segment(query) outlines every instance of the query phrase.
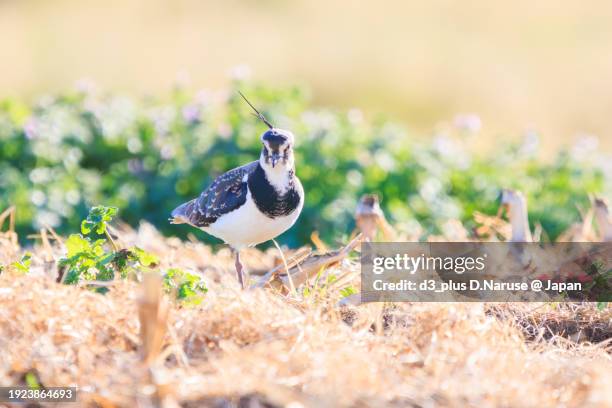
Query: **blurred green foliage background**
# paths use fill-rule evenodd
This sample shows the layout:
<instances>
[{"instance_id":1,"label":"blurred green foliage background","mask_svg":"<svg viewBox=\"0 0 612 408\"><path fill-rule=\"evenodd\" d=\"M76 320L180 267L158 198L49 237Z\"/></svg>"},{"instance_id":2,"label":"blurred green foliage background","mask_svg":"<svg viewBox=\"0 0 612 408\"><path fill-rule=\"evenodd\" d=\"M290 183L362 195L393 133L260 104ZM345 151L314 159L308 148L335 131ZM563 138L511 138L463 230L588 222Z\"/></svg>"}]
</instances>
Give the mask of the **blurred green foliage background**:
<instances>
[{"instance_id":1,"label":"blurred green foliage background","mask_svg":"<svg viewBox=\"0 0 612 408\"><path fill-rule=\"evenodd\" d=\"M361 111L354 109L348 111L313 108L308 90L297 87L273 88L236 79L227 90L194 93L179 85L165 98L136 98L96 91L89 83L81 83L79 89L39 99L31 103L9 98L0 103L0 210L14 204L18 210L17 227L22 236L47 224L64 234L77 231L90 206L101 204L119 207L121 218L135 226L141 220L149 221L166 234L184 236L195 229L167 223L170 211L182 202L197 196L217 175L258 158L260 149L259 135L266 127L250 115L250 109L236 94L239 88L279 127L290 129L296 134L297 173L304 185L306 196L305 210L295 226L281 237L281 241L294 247L307 242L312 231L318 230L326 241L333 242L352 230L354 209L361 193L379 193L392 223L405 230L421 227L424 234L439 232L445 220L456 218L471 226L473 211L496 213L499 190L504 187L518 188L528 195L531 224L540 223L551 239L580 218L578 209L589 207L588 193L611 194L611 158L598 150L597 143L587 136L572 148L558 153L552 160L542 161L538 154L539 136L530 132L521 143L499 145L489 154L475 152L481 142L480 119L474 115L457 118L455 125L437 133L427 142L420 141L399 125L383 119L366 120ZM197 236L209 240L204 232Z\"/></svg>"},{"instance_id":2,"label":"blurred green foliage background","mask_svg":"<svg viewBox=\"0 0 612 408\"><path fill-rule=\"evenodd\" d=\"M579 134L599 135L601 147L612 151L610 108L612 104L612 3L604 0L579 1L531 0L500 1L412 0L361 1L339 0L0 0L0 97L37 97L43 93L60 93L82 77L92 78L105 89L137 95L166 93L177 77L189 77L194 88L220 89L226 86L233 67L242 64L250 67L254 79L280 87L300 83L310 87L315 106L363 109L366 116L383 113L402 122L414 137L428 137L432 130L462 112L475 112L482 118L483 132L479 146L494 147L500 138L518 140L526 130L535 129L541 136L542 151L552 156L561 145L570 146Z\"/></svg>"}]
</instances>

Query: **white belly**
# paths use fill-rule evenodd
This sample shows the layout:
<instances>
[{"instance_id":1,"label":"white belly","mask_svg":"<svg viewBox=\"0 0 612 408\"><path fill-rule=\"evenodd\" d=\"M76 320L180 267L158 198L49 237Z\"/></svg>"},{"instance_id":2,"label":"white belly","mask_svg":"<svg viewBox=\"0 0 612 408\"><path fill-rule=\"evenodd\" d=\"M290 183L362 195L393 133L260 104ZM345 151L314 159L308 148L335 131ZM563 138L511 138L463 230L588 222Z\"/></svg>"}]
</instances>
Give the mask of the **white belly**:
<instances>
[{"instance_id":1,"label":"white belly","mask_svg":"<svg viewBox=\"0 0 612 408\"><path fill-rule=\"evenodd\" d=\"M223 240L228 244L237 249L258 244L272 239L283 233L293 225L297 219L302 209L303 203L302 199L297 209L287 216L274 218L269 218L259 211L254 203L249 190L245 204L239 208L221 217L216 221L207 227L201 228L206 232L218 238Z\"/></svg>"}]
</instances>

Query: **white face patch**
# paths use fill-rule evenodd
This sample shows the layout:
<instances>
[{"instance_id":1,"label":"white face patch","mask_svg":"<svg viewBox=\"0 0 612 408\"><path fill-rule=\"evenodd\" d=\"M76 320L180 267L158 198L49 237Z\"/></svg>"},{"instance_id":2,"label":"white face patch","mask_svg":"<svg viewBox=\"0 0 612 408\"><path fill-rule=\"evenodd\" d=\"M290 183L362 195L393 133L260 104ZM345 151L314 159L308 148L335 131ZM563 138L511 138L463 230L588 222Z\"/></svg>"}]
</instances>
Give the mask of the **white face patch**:
<instances>
[{"instance_id":1,"label":"white face patch","mask_svg":"<svg viewBox=\"0 0 612 408\"><path fill-rule=\"evenodd\" d=\"M291 152L287 161L286 162L280 161L273 167L270 163L266 163L263 153L260 159L260 164L264 171L267 179L279 194L284 194L290 187L290 183L294 170L294 160L293 155Z\"/></svg>"}]
</instances>

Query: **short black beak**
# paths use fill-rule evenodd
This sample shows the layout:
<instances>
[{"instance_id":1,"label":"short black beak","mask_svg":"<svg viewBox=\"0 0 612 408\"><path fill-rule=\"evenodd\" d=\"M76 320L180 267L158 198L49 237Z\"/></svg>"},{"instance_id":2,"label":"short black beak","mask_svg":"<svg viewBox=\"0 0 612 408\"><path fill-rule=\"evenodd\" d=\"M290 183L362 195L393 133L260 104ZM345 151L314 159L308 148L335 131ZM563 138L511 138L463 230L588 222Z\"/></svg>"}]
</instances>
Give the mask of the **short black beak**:
<instances>
[{"instance_id":1,"label":"short black beak","mask_svg":"<svg viewBox=\"0 0 612 408\"><path fill-rule=\"evenodd\" d=\"M280 154L278 153L272 153L271 158L272 167L274 168L276 164L277 164L280 159Z\"/></svg>"}]
</instances>

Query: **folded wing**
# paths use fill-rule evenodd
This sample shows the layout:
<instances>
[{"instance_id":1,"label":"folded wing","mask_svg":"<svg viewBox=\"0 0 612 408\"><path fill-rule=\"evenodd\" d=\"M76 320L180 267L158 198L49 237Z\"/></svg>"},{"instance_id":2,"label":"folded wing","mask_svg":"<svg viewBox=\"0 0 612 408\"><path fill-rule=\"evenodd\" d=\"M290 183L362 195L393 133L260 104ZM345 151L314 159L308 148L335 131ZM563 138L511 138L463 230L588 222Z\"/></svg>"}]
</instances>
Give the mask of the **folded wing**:
<instances>
[{"instance_id":1,"label":"folded wing","mask_svg":"<svg viewBox=\"0 0 612 408\"><path fill-rule=\"evenodd\" d=\"M248 190L247 185L248 175L256 169L258 162L256 161L243 166L239 167L229 171L216 178L210 186L197 198L181 205L175 209L172 213L171 223L176 224L187 223L199 228L206 227L213 223L220 217L242 206L246 201Z\"/></svg>"}]
</instances>

